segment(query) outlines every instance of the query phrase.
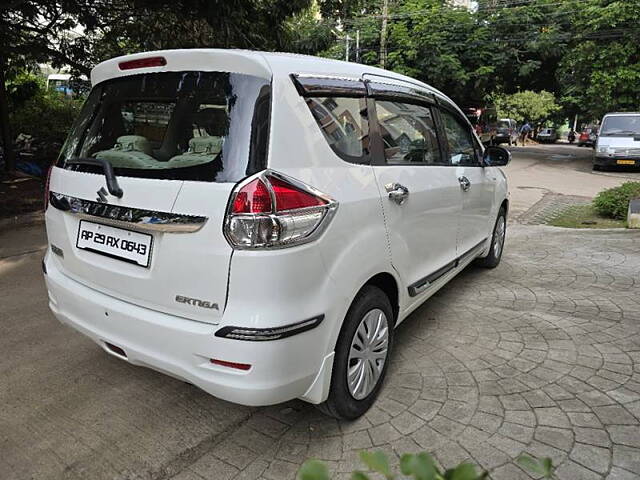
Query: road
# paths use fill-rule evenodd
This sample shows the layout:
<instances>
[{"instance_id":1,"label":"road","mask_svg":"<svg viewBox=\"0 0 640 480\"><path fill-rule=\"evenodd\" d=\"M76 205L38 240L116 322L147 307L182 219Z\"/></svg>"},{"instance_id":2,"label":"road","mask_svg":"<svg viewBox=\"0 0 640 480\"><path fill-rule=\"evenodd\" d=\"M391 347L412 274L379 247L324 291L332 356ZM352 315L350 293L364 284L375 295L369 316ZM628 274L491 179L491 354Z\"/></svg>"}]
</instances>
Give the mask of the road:
<instances>
[{"instance_id":1,"label":"road","mask_svg":"<svg viewBox=\"0 0 640 480\"><path fill-rule=\"evenodd\" d=\"M634 180L640 180L640 173L636 172L622 171L593 172L591 164L593 149L584 147L579 147L565 143L560 143L549 145L529 145L525 147L511 147L514 161L504 169L509 179L511 194L511 210L512 216L517 216L525 211L542 198L545 193L560 193L566 195L589 197L593 197L602 189L614 187L625 181Z\"/></svg>"},{"instance_id":2,"label":"road","mask_svg":"<svg viewBox=\"0 0 640 480\"><path fill-rule=\"evenodd\" d=\"M0 479L213 479L291 479L307 457L323 458L338 478L349 478L348 471L361 467L356 456L359 449L382 449L392 455L421 450L431 451L444 466L467 459L490 469L495 480L529 478L513 461L522 452L553 457L560 479L640 479L640 233L624 231L575 231L514 223L510 226L503 264L493 271L469 268L413 314L399 329L388 382L374 408L357 422L340 422L324 417L311 406L298 401L266 408L248 408L220 401L185 383L114 358L81 335L59 324L49 312L40 266L45 240L42 225L0 232L0 352ZM514 219L536 203L546 191L590 196L635 174L591 174L588 149L560 145L514 149L514 162L506 169L511 182Z\"/></svg>"}]
</instances>

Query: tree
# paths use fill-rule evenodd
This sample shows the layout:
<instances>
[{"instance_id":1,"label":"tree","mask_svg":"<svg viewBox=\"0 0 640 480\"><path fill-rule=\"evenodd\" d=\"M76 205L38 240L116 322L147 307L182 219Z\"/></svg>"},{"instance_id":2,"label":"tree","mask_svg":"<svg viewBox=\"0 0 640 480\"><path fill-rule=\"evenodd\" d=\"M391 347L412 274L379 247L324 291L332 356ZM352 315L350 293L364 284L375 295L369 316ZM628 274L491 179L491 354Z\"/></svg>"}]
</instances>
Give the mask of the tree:
<instances>
[{"instance_id":1,"label":"tree","mask_svg":"<svg viewBox=\"0 0 640 480\"><path fill-rule=\"evenodd\" d=\"M136 51L170 48L205 47L231 47L264 50L279 49L286 45L288 32L286 21L292 15L310 6L311 0L9 0L0 5L0 121L7 170L11 171L15 166L6 90L6 82L19 71L37 63L51 63L55 66L69 66L74 73L88 74L93 65L108 58Z\"/></svg>"},{"instance_id":2,"label":"tree","mask_svg":"<svg viewBox=\"0 0 640 480\"><path fill-rule=\"evenodd\" d=\"M640 29L636 21L640 16L640 2L624 0L529 0L525 1L479 0L476 12L451 7L450 3L440 0L399 0L389 2L387 68L420 79L442 90L460 104L466 106L481 106L489 96L499 93L508 95L527 90L554 93L563 111L554 115L600 117L605 112L615 110L637 110L640 106ZM321 18L314 18L298 32L297 50L337 58L345 58L344 39L347 34L353 39L356 30L360 31L362 63L380 65L379 54L382 0L318 0ZM330 37L325 36L323 42L316 42L317 49L306 43L305 28L315 29L320 23L333 25L333 42L328 44Z\"/></svg>"},{"instance_id":3,"label":"tree","mask_svg":"<svg viewBox=\"0 0 640 480\"><path fill-rule=\"evenodd\" d=\"M494 99L498 112L498 116L504 118L511 118L519 122L527 121L535 125L542 124L559 111L561 107L557 104L553 94L546 91L537 92L527 90L507 95L496 95Z\"/></svg>"},{"instance_id":4,"label":"tree","mask_svg":"<svg viewBox=\"0 0 640 480\"><path fill-rule=\"evenodd\" d=\"M585 0L573 15L573 32L571 54L563 57L557 74L559 83L560 100L568 113L573 114L578 113L590 120L600 119L606 113L612 111L634 111L640 109L640 29L637 24L640 17L640 2L635 1Z\"/></svg>"}]
</instances>

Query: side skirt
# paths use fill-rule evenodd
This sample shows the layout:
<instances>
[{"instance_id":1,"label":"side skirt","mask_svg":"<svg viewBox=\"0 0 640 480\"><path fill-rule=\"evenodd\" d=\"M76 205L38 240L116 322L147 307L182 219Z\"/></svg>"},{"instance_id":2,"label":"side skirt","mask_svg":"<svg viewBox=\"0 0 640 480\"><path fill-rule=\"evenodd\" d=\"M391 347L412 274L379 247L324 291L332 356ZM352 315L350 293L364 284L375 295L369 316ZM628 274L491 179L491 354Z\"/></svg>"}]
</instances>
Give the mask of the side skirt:
<instances>
[{"instance_id":1,"label":"side skirt","mask_svg":"<svg viewBox=\"0 0 640 480\"><path fill-rule=\"evenodd\" d=\"M408 287L408 293L410 297L415 297L428 289L438 280L451 271L457 268L462 264L467 264L473 259L481 253L482 249L486 243L487 237L473 247L451 262L425 277L419 280Z\"/></svg>"}]
</instances>

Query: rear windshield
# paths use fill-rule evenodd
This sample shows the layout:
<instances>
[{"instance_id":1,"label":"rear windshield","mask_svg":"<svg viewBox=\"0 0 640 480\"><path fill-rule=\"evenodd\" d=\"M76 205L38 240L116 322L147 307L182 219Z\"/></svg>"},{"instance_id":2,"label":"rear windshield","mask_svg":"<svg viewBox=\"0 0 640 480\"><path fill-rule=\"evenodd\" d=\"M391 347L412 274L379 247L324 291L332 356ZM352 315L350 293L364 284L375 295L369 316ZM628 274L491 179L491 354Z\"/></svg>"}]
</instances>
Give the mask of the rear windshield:
<instances>
[{"instance_id":1,"label":"rear windshield","mask_svg":"<svg viewBox=\"0 0 640 480\"><path fill-rule=\"evenodd\" d=\"M498 128L510 128L511 126L510 122L507 120L500 120L497 125Z\"/></svg>"},{"instance_id":2,"label":"rear windshield","mask_svg":"<svg viewBox=\"0 0 640 480\"><path fill-rule=\"evenodd\" d=\"M270 101L270 85L267 80L249 75L223 72L162 72L123 77L101 83L92 90L60 154L57 166L76 170L101 172L98 167L66 162L86 158L106 159L114 168L116 175L135 177L222 182L236 182L265 168L268 136Z\"/></svg>"},{"instance_id":3,"label":"rear windshield","mask_svg":"<svg viewBox=\"0 0 640 480\"><path fill-rule=\"evenodd\" d=\"M605 117L600 134L602 136L629 136L640 135L640 115L635 116L627 115L625 116L613 116Z\"/></svg>"}]
</instances>

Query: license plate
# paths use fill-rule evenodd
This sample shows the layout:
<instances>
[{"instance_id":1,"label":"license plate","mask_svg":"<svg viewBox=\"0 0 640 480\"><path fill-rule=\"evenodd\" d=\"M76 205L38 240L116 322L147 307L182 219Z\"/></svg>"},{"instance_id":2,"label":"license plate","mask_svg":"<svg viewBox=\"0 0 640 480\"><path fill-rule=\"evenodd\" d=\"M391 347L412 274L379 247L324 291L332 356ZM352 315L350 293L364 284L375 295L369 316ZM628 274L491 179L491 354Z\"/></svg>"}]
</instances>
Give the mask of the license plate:
<instances>
[{"instance_id":1,"label":"license plate","mask_svg":"<svg viewBox=\"0 0 640 480\"><path fill-rule=\"evenodd\" d=\"M148 267L151 253L153 236L149 234L136 232L82 220L79 225L77 241L76 246L81 249L87 250L136 264L144 267Z\"/></svg>"},{"instance_id":2,"label":"license plate","mask_svg":"<svg viewBox=\"0 0 640 480\"><path fill-rule=\"evenodd\" d=\"M618 165L635 165L635 161L634 160L618 159L617 162Z\"/></svg>"}]
</instances>

